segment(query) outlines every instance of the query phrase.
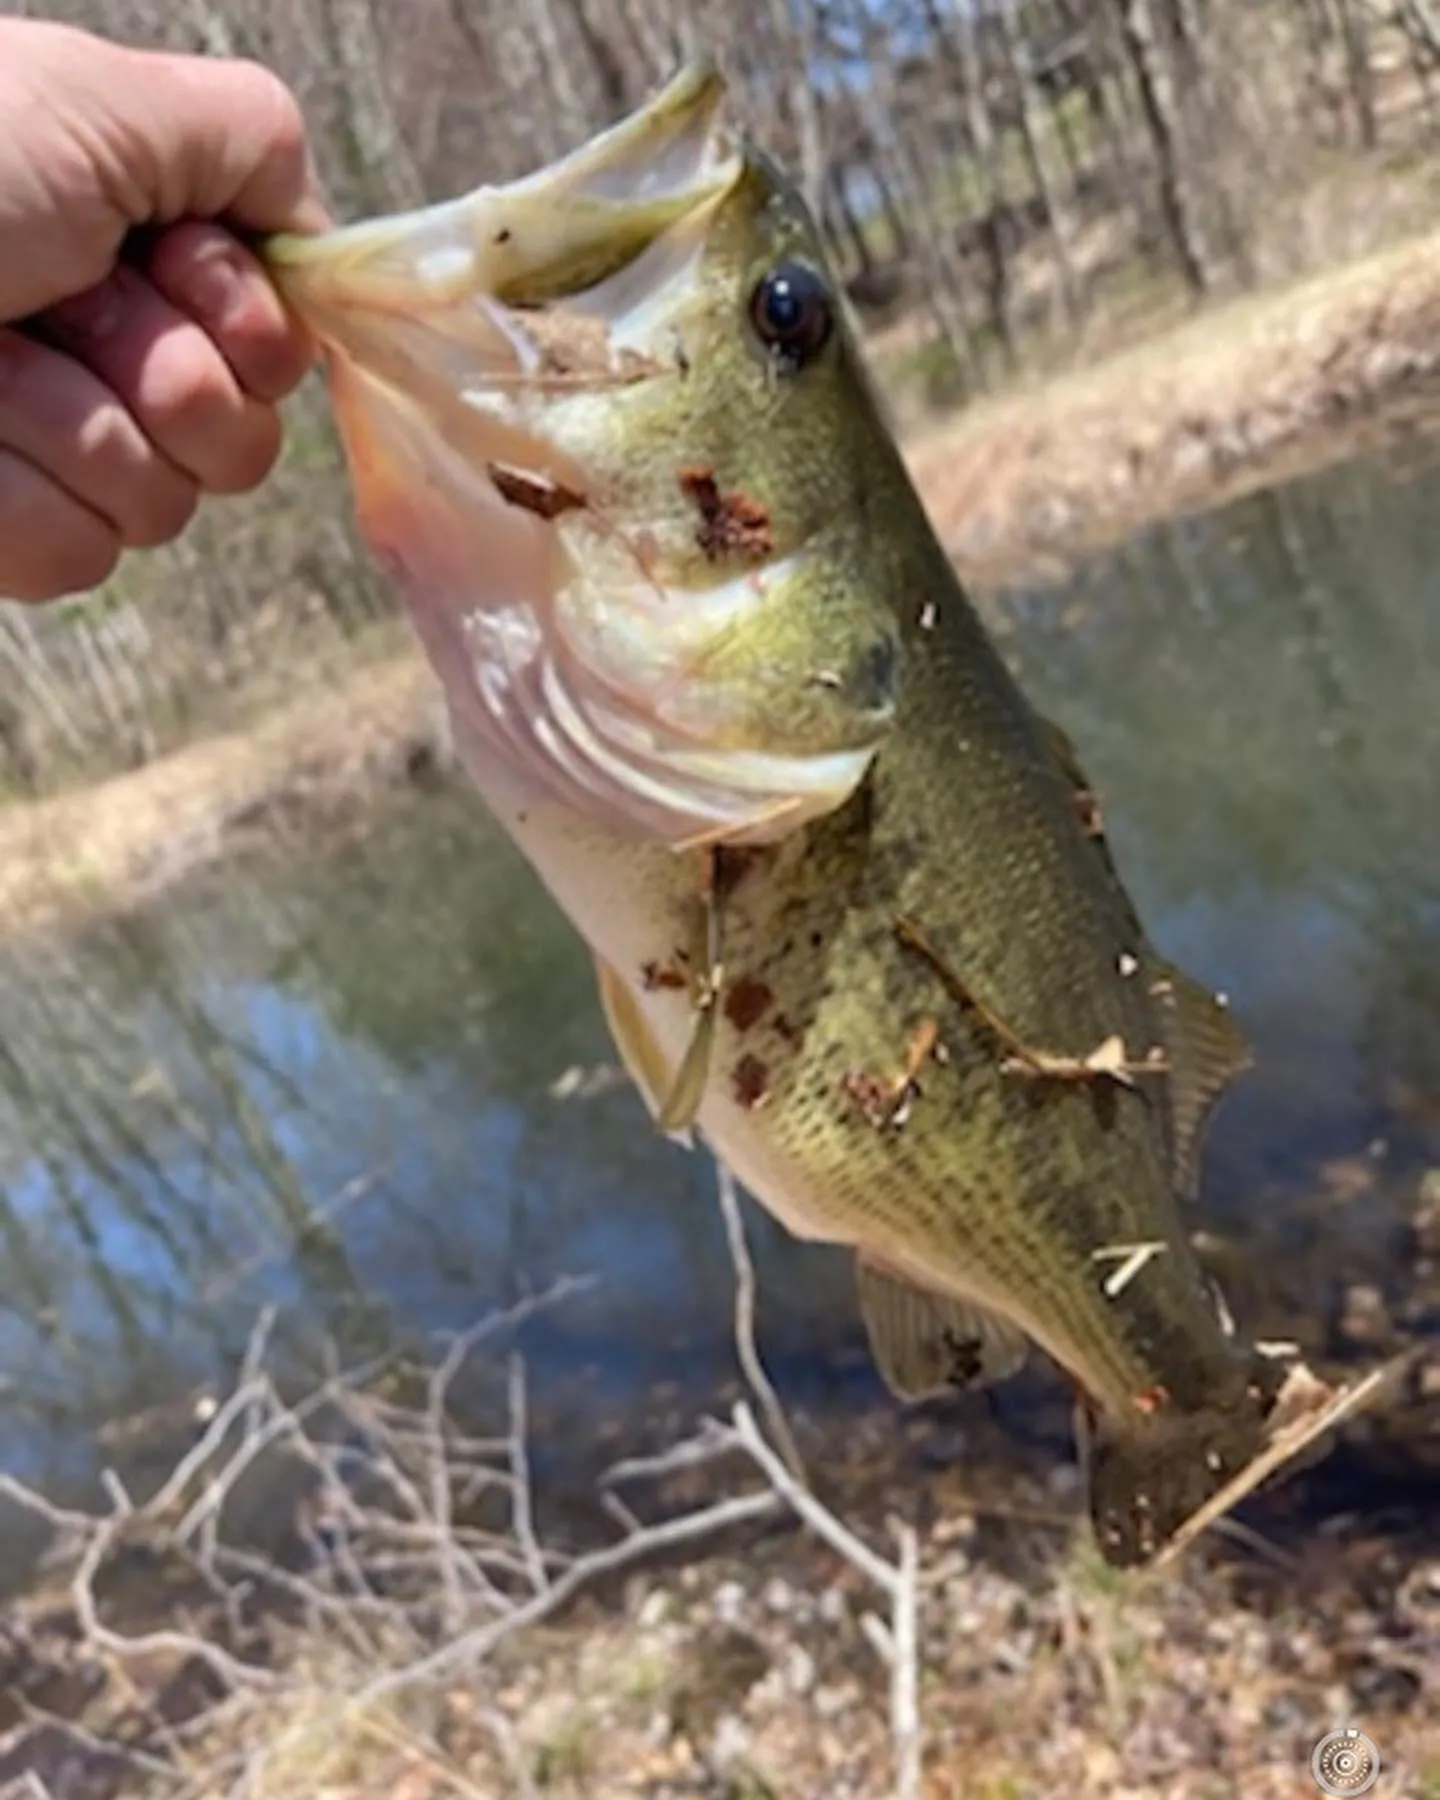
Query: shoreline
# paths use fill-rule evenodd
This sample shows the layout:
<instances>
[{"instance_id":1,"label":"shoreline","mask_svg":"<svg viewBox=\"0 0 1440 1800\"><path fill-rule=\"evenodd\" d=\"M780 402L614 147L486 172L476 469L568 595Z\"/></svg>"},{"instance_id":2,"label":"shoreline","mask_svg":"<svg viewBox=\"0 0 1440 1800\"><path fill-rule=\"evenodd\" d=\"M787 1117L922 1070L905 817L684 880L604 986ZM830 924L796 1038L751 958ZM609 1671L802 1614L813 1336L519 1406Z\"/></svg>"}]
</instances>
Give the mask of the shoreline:
<instances>
[{"instance_id":1,"label":"shoreline","mask_svg":"<svg viewBox=\"0 0 1440 1800\"><path fill-rule=\"evenodd\" d=\"M955 420L917 435L907 457L939 532L964 576L981 587L1061 578L1071 567L1146 526L1222 505L1275 481L1317 472L1393 438L1440 426L1440 232L1405 243L1298 283L1207 308L1168 330L1113 353L1101 362L977 403Z\"/></svg>"},{"instance_id":2,"label":"shoreline","mask_svg":"<svg viewBox=\"0 0 1440 1800\"><path fill-rule=\"evenodd\" d=\"M901 446L934 524L965 580L980 592L1028 582L1047 583L1145 526L1215 507L1279 479L1317 472L1392 437L1420 434L1440 418L1440 237L1437 232L1289 287L1215 306L1086 368L1038 380L915 430ZM0 808L0 916L11 941L127 908L279 823L311 830L349 819L449 757L438 688L407 631L377 654L356 648L351 667L329 680L308 670L291 702L258 714L253 724L200 738L135 770L57 794Z\"/></svg>"}]
</instances>

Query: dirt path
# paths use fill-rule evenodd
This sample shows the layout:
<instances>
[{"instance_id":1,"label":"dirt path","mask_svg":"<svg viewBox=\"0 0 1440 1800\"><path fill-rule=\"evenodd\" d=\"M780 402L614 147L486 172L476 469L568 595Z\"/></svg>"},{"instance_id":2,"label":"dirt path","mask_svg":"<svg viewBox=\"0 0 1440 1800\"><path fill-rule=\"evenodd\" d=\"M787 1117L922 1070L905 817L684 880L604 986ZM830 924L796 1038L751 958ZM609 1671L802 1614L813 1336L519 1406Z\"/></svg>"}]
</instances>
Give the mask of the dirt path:
<instances>
[{"instance_id":1,"label":"dirt path","mask_svg":"<svg viewBox=\"0 0 1440 1800\"><path fill-rule=\"evenodd\" d=\"M1440 421L1440 236L1432 234L1285 290L1220 307L1096 366L984 402L915 436L908 457L937 527L965 576L979 587L1057 577L1071 563L1155 519L1204 508L1276 478L1335 462L1370 440ZM45 927L95 907L123 906L214 854L270 814L353 810L440 744L434 686L412 649L360 667L339 685L301 676L293 702L252 729L203 740L146 767L83 790L0 812L0 915L13 931Z\"/></svg>"}]
</instances>

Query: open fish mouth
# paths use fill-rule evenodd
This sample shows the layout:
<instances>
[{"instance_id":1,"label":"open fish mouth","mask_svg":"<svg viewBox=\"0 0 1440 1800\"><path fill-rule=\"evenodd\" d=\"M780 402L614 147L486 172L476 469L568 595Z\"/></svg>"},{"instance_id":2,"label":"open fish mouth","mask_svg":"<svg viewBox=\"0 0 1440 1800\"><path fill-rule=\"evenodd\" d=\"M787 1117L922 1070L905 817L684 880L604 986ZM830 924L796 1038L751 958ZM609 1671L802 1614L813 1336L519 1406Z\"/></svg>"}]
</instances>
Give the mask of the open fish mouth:
<instances>
[{"instance_id":1,"label":"open fish mouth","mask_svg":"<svg viewBox=\"0 0 1440 1800\"><path fill-rule=\"evenodd\" d=\"M665 518L629 476L623 398L638 387L682 382L686 372L673 321L692 302L714 221L756 166L718 123L726 85L711 63L695 61L636 113L537 173L407 213L347 226L315 238L271 238L260 250L282 295L323 347L362 534L399 589L447 695L463 756L482 790L517 804L546 798L607 831L673 843L764 840L837 807L855 791L889 722L888 699L841 731L786 740L740 678L717 679L715 660L794 573L799 548L762 546L733 577L691 581L664 556Z\"/></svg>"}]
</instances>

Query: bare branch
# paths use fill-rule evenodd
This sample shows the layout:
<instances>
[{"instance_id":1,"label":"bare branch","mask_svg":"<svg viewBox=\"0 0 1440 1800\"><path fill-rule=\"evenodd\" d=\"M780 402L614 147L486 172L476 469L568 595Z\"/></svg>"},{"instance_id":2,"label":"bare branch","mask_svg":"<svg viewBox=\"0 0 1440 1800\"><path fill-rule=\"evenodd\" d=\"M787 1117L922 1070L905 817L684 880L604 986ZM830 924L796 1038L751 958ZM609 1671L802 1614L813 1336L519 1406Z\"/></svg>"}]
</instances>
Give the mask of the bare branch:
<instances>
[{"instance_id":1,"label":"bare branch","mask_svg":"<svg viewBox=\"0 0 1440 1800\"><path fill-rule=\"evenodd\" d=\"M557 1580L504 1618L466 1634L406 1668L391 1671L363 1687L351 1703L358 1708L368 1707L405 1689L443 1677L462 1667L482 1661L506 1638L553 1615L589 1582L671 1549L696 1542L772 1515L779 1507L779 1495L763 1491L726 1500L645 1528L605 1548L577 1559Z\"/></svg>"},{"instance_id":2,"label":"bare branch","mask_svg":"<svg viewBox=\"0 0 1440 1800\"><path fill-rule=\"evenodd\" d=\"M861 1626L890 1672L891 1733L896 1765L896 1800L920 1800L923 1747L919 1701L919 1599L918 1544L913 1527L891 1521L899 1546L899 1565L887 1563L793 1477L773 1447L763 1438L747 1405L740 1401L732 1412L734 1435L781 1495L806 1525L871 1582L890 1601L891 1615L889 1625L872 1614L863 1616Z\"/></svg>"},{"instance_id":3,"label":"bare branch","mask_svg":"<svg viewBox=\"0 0 1440 1800\"><path fill-rule=\"evenodd\" d=\"M538 1594L545 1590L548 1579L543 1556L536 1538L533 1520L527 1444L527 1410L524 1365L519 1355L512 1355L509 1361L509 1404L510 1430L507 1448L512 1490L512 1527L521 1550L534 1591Z\"/></svg>"},{"instance_id":4,"label":"bare branch","mask_svg":"<svg viewBox=\"0 0 1440 1800\"><path fill-rule=\"evenodd\" d=\"M743 1373L765 1414L767 1425L789 1473L801 1484L808 1485L802 1460L782 1408L758 1353L755 1329L756 1279L746 1240L737 1187L731 1170L716 1158L717 1191L735 1276L734 1329L736 1350Z\"/></svg>"}]
</instances>

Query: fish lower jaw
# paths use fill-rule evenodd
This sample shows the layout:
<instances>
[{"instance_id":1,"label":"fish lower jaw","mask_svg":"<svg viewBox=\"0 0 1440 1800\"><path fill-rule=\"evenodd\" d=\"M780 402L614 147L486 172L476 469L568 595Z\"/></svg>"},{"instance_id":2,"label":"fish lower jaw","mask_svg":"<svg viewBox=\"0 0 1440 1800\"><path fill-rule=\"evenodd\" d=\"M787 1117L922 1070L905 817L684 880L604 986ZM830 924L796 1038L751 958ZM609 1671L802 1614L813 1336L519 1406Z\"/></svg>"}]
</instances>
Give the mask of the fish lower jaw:
<instances>
[{"instance_id":1,"label":"fish lower jaw","mask_svg":"<svg viewBox=\"0 0 1440 1800\"><path fill-rule=\"evenodd\" d=\"M465 671L440 668L455 734L467 770L482 791L498 788L542 801L570 816L575 823L619 838L667 845L677 851L705 843L759 844L773 841L844 805L864 778L876 749L872 745L804 755L709 747L669 730L637 705L608 693L589 693L550 652L532 618L488 613L471 621Z\"/></svg>"}]
</instances>

